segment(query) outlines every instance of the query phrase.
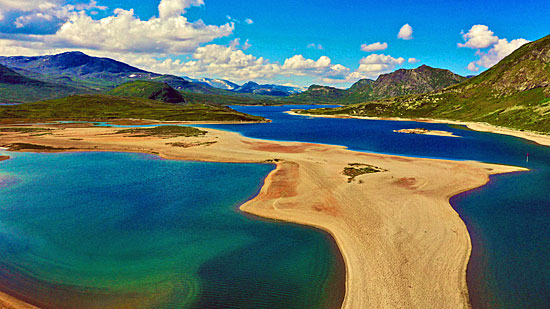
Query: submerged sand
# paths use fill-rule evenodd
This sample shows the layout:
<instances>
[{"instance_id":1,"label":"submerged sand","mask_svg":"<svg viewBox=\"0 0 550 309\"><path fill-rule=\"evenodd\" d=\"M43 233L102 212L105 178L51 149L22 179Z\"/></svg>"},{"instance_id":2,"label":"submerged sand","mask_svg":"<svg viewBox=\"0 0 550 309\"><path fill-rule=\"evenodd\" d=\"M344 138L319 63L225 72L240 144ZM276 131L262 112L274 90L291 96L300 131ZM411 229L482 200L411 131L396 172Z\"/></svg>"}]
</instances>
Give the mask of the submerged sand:
<instances>
[{"instance_id":1,"label":"submerged sand","mask_svg":"<svg viewBox=\"0 0 550 309\"><path fill-rule=\"evenodd\" d=\"M116 133L116 128L86 127L57 129L46 135L35 136L17 133L0 133L0 146L15 143L37 144L77 151L114 151L152 153L170 159L227 162L274 162L278 166L267 177L259 194L240 207L243 211L263 217L314 226L329 232L336 241L346 264L346 290L343 308L461 308L470 307L466 282L466 269L471 250L470 239L465 225L449 203L450 196L484 185L489 181L489 175L525 170L521 168L475 162L426 159L356 152L337 146L290 142L277 142L246 138L236 133L200 128L209 132L204 137L178 137L165 139L157 137L134 137ZM350 162L375 166L386 171L358 176L348 184L348 177L341 173ZM10 300L0 293L0 298L4 303ZM192 145L188 147L179 147L174 145Z\"/></svg>"}]
</instances>

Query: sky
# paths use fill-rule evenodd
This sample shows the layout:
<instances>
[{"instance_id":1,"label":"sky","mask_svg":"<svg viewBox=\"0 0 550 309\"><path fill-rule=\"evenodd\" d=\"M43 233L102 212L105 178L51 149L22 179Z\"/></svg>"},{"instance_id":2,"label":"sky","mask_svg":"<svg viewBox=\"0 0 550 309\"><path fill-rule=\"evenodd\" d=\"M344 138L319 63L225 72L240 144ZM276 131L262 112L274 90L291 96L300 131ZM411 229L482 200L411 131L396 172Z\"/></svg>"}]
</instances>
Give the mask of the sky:
<instances>
[{"instance_id":1,"label":"sky","mask_svg":"<svg viewBox=\"0 0 550 309\"><path fill-rule=\"evenodd\" d=\"M307 87L313 83L345 88L362 78L376 79L380 75L402 68L414 68L424 64L434 67L445 68L463 76L479 74L524 44L550 34L550 0L515 1L511 0L410 1L328 0L307 1L285 0L84 0L0 0L0 56L34 56L79 50L92 56L109 57L154 72L193 77L223 78L239 83L250 81Z\"/></svg>"}]
</instances>

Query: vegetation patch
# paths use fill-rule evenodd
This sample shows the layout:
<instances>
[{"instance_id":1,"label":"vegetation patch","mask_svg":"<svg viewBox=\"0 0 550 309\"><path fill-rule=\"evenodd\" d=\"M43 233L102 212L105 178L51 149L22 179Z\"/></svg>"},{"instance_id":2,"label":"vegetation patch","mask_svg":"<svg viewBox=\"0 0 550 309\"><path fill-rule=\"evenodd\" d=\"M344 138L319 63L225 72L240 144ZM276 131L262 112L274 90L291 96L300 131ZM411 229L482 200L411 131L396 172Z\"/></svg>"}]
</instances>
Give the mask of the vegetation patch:
<instances>
[{"instance_id":1,"label":"vegetation patch","mask_svg":"<svg viewBox=\"0 0 550 309\"><path fill-rule=\"evenodd\" d=\"M380 172L384 172L388 170L386 170L372 165L360 163L349 163L347 167L345 167L342 173L343 175L348 176L348 183L350 183L355 180L355 178L361 175Z\"/></svg>"},{"instance_id":2,"label":"vegetation patch","mask_svg":"<svg viewBox=\"0 0 550 309\"><path fill-rule=\"evenodd\" d=\"M168 143L165 145L170 145L176 147L187 148L201 146L209 146L216 143L216 141L210 141L208 142L204 142L186 143L180 142Z\"/></svg>"},{"instance_id":3,"label":"vegetation patch","mask_svg":"<svg viewBox=\"0 0 550 309\"><path fill-rule=\"evenodd\" d=\"M5 128L0 128L0 132L4 133L34 133L45 132L53 130L54 129L42 128L37 128L17 127L3 127Z\"/></svg>"},{"instance_id":4,"label":"vegetation patch","mask_svg":"<svg viewBox=\"0 0 550 309\"><path fill-rule=\"evenodd\" d=\"M44 145L25 143L14 143L6 145L2 147L7 147L9 151L33 150L36 151L66 151L64 150L75 149L73 148L61 148Z\"/></svg>"},{"instance_id":5,"label":"vegetation patch","mask_svg":"<svg viewBox=\"0 0 550 309\"><path fill-rule=\"evenodd\" d=\"M164 138L181 137L194 137L203 135L208 132L191 127L179 126L157 126L159 127L148 128L126 129L117 131L116 134L130 134L134 137L147 137L152 136Z\"/></svg>"}]
</instances>

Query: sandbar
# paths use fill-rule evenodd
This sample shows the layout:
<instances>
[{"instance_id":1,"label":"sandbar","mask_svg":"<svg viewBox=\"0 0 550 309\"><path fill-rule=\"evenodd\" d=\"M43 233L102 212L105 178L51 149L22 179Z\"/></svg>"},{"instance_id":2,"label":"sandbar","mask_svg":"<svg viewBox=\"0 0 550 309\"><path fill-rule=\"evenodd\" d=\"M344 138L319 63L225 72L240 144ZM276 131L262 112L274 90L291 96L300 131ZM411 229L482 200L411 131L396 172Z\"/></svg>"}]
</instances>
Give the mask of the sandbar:
<instances>
[{"instance_id":1,"label":"sandbar","mask_svg":"<svg viewBox=\"0 0 550 309\"><path fill-rule=\"evenodd\" d=\"M399 133L410 134L429 135L436 136L457 137L461 137L450 132L441 130L430 130L423 128L415 128L413 129L405 129L393 130L393 132Z\"/></svg>"},{"instance_id":2,"label":"sandbar","mask_svg":"<svg viewBox=\"0 0 550 309\"><path fill-rule=\"evenodd\" d=\"M453 161L395 156L351 151L342 146L270 141L247 138L237 133L201 128L208 134L198 137L135 137L116 133L117 128L99 127L54 129L47 135L34 136L30 134L0 133L0 145L23 143L69 149L66 151L105 151L151 153L168 159L222 162L261 163L274 162L277 166L266 178L258 195L239 207L242 211L262 217L312 226L329 232L334 238L344 259L346 270L344 308L466 308L470 306L466 281L466 269L471 250L471 242L466 226L449 203L449 197L486 184L492 174L526 171L522 168L469 161ZM351 162L379 167L383 171L357 176L355 181L349 182L343 171ZM175 142L196 145L192 147L174 147ZM0 299L6 301L0 293Z\"/></svg>"}]
</instances>

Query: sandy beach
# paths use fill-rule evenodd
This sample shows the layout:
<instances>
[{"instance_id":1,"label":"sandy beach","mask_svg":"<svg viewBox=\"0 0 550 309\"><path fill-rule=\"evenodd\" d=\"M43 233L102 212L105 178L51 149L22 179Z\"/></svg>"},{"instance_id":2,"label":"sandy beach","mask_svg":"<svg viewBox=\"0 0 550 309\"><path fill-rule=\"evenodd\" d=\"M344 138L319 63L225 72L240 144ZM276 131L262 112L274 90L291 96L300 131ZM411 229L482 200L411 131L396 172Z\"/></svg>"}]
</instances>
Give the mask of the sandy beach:
<instances>
[{"instance_id":1,"label":"sandy beach","mask_svg":"<svg viewBox=\"0 0 550 309\"><path fill-rule=\"evenodd\" d=\"M459 125L463 125L470 129L477 131L508 135L509 135L533 141L541 145L550 146L550 135L546 135L535 132L527 131L521 131L493 125L487 123L458 121L441 119L421 118L413 118L415 119L392 117L369 117L361 116L339 115L326 115L304 114L299 114L289 110L287 113L292 115L308 117L335 118L344 118L342 119L351 118L359 119L380 120L403 121L410 121L430 123L439 123Z\"/></svg>"},{"instance_id":2,"label":"sandy beach","mask_svg":"<svg viewBox=\"0 0 550 309\"><path fill-rule=\"evenodd\" d=\"M335 239L344 258L346 269L346 293L342 308L465 308L470 307L466 282L466 269L471 250L470 238L465 225L449 203L450 196L484 185L489 181L489 175L525 170L521 168L466 161L451 161L403 157L350 151L344 147L303 143L266 141L244 137L236 133L200 128L208 132L205 136L164 138L154 137L135 137L115 132L119 129L104 127L53 127L46 135L0 132L0 145L5 147L15 143L24 143L54 147L53 151L110 151L152 153L168 159L228 162L275 162L278 167L267 176L259 195L241 206L241 210L258 216L313 226L329 232ZM350 182L342 172L351 163L361 163L381 168L383 172L361 175ZM24 308L24 304L0 293L0 305ZM32 151L49 151L45 148Z\"/></svg>"}]
</instances>

